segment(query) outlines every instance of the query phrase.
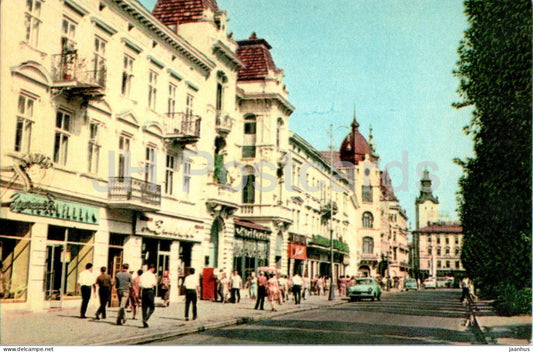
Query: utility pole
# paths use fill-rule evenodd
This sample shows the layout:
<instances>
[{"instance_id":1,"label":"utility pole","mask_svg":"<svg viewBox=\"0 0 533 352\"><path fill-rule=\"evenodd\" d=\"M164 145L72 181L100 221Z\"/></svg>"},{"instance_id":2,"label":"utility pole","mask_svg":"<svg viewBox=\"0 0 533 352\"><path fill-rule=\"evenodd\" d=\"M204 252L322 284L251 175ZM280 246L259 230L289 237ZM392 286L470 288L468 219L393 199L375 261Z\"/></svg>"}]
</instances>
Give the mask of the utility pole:
<instances>
[{"instance_id":1,"label":"utility pole","mask_svg":"<svg viewBox=\"0 0 533 352\"><path fill-rule=\"evenodd\" d=\"M332 198L333 190L333 151L332 128L332 124L330 124L330 155L330 195L329 199L330 213L330 285L329 296L328 300L334 300L334 295L333 274L334 272L333 267L334 263L333 256L333 196Z\"/></svg>"}]
</instances>

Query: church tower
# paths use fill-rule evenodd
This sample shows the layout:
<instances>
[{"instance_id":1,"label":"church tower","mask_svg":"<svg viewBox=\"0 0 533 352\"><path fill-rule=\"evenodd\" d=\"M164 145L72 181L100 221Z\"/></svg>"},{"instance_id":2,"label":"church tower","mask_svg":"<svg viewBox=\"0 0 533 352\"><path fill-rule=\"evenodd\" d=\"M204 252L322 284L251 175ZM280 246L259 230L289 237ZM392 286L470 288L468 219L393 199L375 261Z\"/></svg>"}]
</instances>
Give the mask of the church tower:
<instances>
[{"instance_id":1,"label":"church tower","mask_svg":"<svg viewBox=\"0 0 533 352\"><path fill-rule=\"evenodd\" d=\"M423 176L420 182L420 193L415 202L416 218L416 230L428 226L429 222L438 222L439 204L438 197L435 197L432 192L432 182L429 176L429 172L426 167L423 173Z\"/></svg>"}]
</instances>

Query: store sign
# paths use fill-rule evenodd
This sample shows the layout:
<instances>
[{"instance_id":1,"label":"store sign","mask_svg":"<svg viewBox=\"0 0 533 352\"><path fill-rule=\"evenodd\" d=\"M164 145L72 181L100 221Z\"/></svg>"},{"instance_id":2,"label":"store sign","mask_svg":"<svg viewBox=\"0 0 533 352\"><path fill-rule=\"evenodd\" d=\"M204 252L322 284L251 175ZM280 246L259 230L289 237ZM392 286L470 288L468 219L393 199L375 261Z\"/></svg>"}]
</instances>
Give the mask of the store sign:
<instances>
[{"instance_id":1,"label":"store sign","mask_svg":"<svg viewBox=\"0 0 533 352\"><path fill-rule=\"evenodd\" d=\"M98 224L99 220L99 208L76 203L57 200L52 195L48 194L44 196L28 193L14 193L11 198L10 211L23 214L53 218L92 224Z\"/></svg>"},{"instance_id":2,"label":"store sign","mask_svg":"<svg viewBox=\"0 0 533 352\"><path fill-rule=\"evenodd\" d=\"M198 229L194 230L192 226L190 229L184 229L182 224L178 224L177 221L166 220L161 218L154 218L149 221L140 221L141 225L139 234L143 234L155 236L159 236L177 239L187 240L191 241L195 238L195 234L198 233Z\"/></svg>"},{"instance_id":3,"label":"store sign","mask_svg":"<svg viewBox=\"0 0 533 352\"><path fill-rule=\"evenodd\" d=\"M294 259L298 259L303 260L307 259L306 246L298 244L290 243L288 249L289 253L288 254L289 258Z\"/></svg>"},{"instance_id":4,"label":"store sign","mask_svg":"<svg viewBox=\"0 0 533 352\"><path fill-rule=\"evenodd\" d=\"M248 228L236 225L235 228L235 236L237 237L254 239L255 240L265 241L269 241L269 237L270 237L267 232L251 228Z\"/></svg>"}]
</instances>

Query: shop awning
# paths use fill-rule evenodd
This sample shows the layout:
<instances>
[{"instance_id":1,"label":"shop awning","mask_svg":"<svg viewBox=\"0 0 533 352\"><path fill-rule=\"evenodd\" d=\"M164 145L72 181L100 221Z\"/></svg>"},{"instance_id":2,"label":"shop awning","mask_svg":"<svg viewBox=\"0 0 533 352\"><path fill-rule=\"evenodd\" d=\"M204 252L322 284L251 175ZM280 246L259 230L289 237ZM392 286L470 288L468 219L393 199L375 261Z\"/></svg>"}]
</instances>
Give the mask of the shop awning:
<instances>
[{"instance_id":1,"label":"shop awning","mask_svg":"<svg viewBox=\"0 0 533 352\"><path fill-rule=\"evenodd\" d=\"M272 232L270 229L264 226L248 221L235 218L234 220L234 224L237 225L254 229L267 232Z\"/></svg>"}]
</instances>

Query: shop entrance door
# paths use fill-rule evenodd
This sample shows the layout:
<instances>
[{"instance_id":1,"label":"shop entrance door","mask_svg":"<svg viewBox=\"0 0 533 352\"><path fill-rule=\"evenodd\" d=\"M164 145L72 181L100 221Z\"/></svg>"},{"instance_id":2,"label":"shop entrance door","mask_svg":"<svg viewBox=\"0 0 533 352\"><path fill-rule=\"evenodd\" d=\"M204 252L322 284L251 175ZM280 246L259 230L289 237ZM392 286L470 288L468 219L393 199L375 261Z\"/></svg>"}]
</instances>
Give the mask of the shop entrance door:
<instances>
[{"instance_id":1,"label":"shop entrance door","mask_svg":"<svg viewBox=\"0 0 533 352\"><path fill-rule=\"evenodd\" d=\"M62 308L62 294L64 286L64 277L62 274L65 270L64 249L64 245L60 244L48 244L47 247L46 268L45 277L45 298L50 304L50 308Z\"/></svg>"},{"instance_id":2,"label":"shop entrance door","mask_svg":"<svg viewBox=\"0 0 533 352\"><path fill-rule=\"evenodd\" d=\"M163 272L166 270L169 270L169 262L170 254L167 252L159 252L158 256L157 271L157 277L159 282L163 276ZM158 283L156 292L156 296L160 296L160 285L158 281Z\"/></svg>"}]
</instances>

